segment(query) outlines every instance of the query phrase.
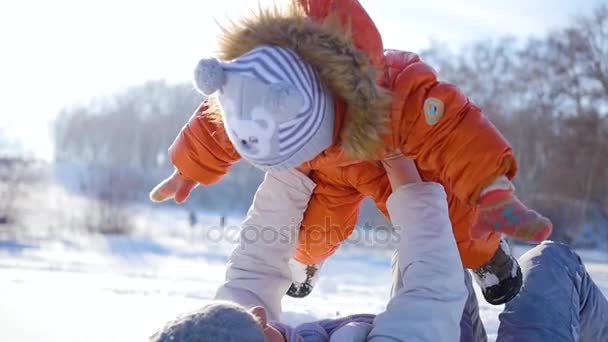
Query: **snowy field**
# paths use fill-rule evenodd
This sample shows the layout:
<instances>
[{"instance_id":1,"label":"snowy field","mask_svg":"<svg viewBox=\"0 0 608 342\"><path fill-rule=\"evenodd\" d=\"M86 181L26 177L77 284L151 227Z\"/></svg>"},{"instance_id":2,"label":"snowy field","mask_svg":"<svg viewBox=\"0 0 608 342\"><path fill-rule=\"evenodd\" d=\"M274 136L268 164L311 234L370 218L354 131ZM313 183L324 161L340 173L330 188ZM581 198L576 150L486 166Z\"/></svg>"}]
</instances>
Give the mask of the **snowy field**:
<instances>
[{"instance_id":1,"label":"snowy field","mask_svg":"<svg viewBox=\"0 0 608 342\"><path fill-rule=\"evenodd\" d=\"M148 230L133 237L73 236L33 239L23 242L0 240L0 341L88 341L143 341L165 322L181 313L195 309L209 302L224 276L224 265L231 248L230 242L211 242L208 232L198 231L183 232L162 230L163 220L148 217L148 222L157 222L158 227L148 226ZM390 284L390 253L350 247L342 250L327 263L318 287L311 296L302 300L286 298L284 302L285 321L295 324L316 319L340 316L356 313L379 313L388 299ZM604 292L608 295L608 255L600 252L581 252L588 268ZM500 307L489 306L480 296L481 313L491 340L495 338Z\"/></svg>"}]
</instances>

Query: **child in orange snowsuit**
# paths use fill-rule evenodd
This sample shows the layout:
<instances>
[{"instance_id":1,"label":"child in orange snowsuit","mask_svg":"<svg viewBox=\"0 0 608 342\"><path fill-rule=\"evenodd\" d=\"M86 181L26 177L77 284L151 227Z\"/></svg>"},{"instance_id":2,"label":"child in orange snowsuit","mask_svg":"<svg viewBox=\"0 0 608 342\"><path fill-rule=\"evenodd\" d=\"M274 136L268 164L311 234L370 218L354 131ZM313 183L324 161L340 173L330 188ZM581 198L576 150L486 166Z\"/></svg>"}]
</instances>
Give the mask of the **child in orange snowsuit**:
<instances>
[{"instance_id":1,"label":"child in orange snowsuit","mask_svg":"<svg viewBox=\"0 0 608 342\"><path fill-rule=\"evenodd\" d=\"M150 194L155 201L173 197L181 203L198 183L208 185L218 182L241 157L267 170L272 170L277 159L257 159L253 156L273 156L272 137L264 135L269 126L264 111L252 113L257 129L245 129L242 116L229 122L226 115L243 108L239 101L244 101L245 106L269 106L275 110L302 106L298 97L292 97L289 88L270 89L271 93L283 94L280 101L257 103L255 99L267 96L260 85L272 83L272 70L247 75L261 78L268 71L270 76L259 83L241 77L255 58L272 54L274 50L255 50L261 47L275 47L287 50L276 55L292 58L302 63L304 71L309 65L321 81L320 94L325 89L332 96L332 119L322 124L333 139L330 143L309 149L323 139L311 139L303 146L305 158L290 166L300 166L312 170L311 177L317 184L302 223L295 259L305 265L319 264L326 260L351 233L355 226L362 200L370 195L386 216L385 202L391 191L384 169L377 161L385 156L385 151L399 150L409 158L414 159L424 180L444 184L449 197L450 214L464 266L473 269L483 268L497 253L502 232L526 241L541 241L551 233L551 222L517 201L510 180L518 168L510 145L477 107L453 85L438 81L436 73L414 53L384 49L378 29L357 0L300 0L298 8L287 12L266 11L223 32L218 63L197 69L196 83L200 91L209 95L219 90L219 101L213 95L201 105L183 128L170 149L171 159L177 171ZM222 67L226 75L209 83ZM258 93L245 100L247 87ZM233 87L231 81L245 82L245 86ZM272 68L273 61L260 63L264 68ZM300 114L290 116L289 120L298 120ZM280 139L288 140L292 132Z\"/></svg>"}]
</instances>

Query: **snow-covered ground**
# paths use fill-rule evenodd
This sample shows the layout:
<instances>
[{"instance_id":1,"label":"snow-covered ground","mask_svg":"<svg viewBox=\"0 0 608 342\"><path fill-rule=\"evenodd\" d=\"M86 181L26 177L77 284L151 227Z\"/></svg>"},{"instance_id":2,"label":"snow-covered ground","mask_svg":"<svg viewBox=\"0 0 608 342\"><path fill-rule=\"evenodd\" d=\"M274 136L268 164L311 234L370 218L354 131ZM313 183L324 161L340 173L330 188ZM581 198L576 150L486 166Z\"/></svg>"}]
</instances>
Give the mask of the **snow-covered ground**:
<instances>
[{"instance_id":1,"label":"snow-covered ground","mask_svg":"<svg viewBox=\"0 0 608 342\"><path fill-rule=\"evenodd\" d=\"M200 228L184 233L185 227L183 222L168 230L161 217L152 215L145 218L148 223L155 222L158 226L148 225L145 232L140 231L133 237L76 236L72 234L61 237L30 239L23 242L0 240L0 341L143 341L165 322L184 312L193 310L209 302L224 276L224 264L231 249L230 241L216 241L209 232ZM289 298L284 300L285 321L295 324L316 319L333 317L357 313L379 313L388 300L390 284L390 253L350 247L340 251L327 263L318 287L310 297L298 300ZM587 267L604 292L608 295L608 255L601 252L582 252ZM495 337L497 326L497 316L502 307L488 306L480 295L481 313L492 341Z\"/></svg>"}]
</instances>

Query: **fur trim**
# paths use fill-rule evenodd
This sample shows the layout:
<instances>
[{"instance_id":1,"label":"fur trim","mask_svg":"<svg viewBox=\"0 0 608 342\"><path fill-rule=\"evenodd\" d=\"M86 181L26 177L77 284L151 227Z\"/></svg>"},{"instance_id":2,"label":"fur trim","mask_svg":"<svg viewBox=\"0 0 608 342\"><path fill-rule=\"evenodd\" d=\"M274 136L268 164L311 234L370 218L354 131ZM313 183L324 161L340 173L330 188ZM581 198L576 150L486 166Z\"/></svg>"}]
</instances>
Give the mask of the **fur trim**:
<instances>
[{"instance_id":1,"label":"fur trim","mask_svg":"<svg viewBox=\"0 0 608 342\"><path fill-rule=\"evenodd\" d=\"M223 33L220 37L218 56L225 61L232 60L261 45L279 46L290 49L295 52L307 63L315 68L324 83L332 93L345 102L347 111L340 133L340 142L347 155L353 159L369 159L374 157L382 145L382 136L386 132L392 98L390 92L377 84L379 72L369 61L365 53L355 47L348 27L342 26L336 16L330 16L322 23L316 22L307 16L304 9L295 1L286 9L281 9L276 6L270 9L261 9L255 14L238 22L233 22L230 28L222 27Z\"/></svg>"}]
</instances>

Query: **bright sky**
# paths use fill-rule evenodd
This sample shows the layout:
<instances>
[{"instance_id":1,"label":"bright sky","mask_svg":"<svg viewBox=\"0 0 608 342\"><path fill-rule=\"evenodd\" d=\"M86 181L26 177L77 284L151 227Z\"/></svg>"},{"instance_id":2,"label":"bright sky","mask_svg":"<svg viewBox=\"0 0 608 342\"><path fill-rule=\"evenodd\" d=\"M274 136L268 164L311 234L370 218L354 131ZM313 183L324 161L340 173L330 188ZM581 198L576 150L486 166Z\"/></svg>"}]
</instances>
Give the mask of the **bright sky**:
<instances>
[{"instance_id":1,"label":"bright sky","mask_svg":"<svg viewBox=\"0 0 608 342\"><path fill-rule=\"evenodd\" d=\"M257 7L259 0L52 0L5 0L0 3L0 128L22 144L25 150L41 158L52 159L52 148L49 137L50 122L63 105L87 99L99 93L110 93L122 87L151 79L164 78L174 81L188 80L197 60L212 53L218 30L213 18L223 23L227 17L236 18ZM446 42L456 48L475 40L497 37L508 34L520 37L540 36L552 29L566 24L572 16L586 13L599 4L608 0L586 0L582 1L562 0L361 0L383 34L386 47L418 51L428 46L431 39Z\"/></svg>"}]
</instances>

